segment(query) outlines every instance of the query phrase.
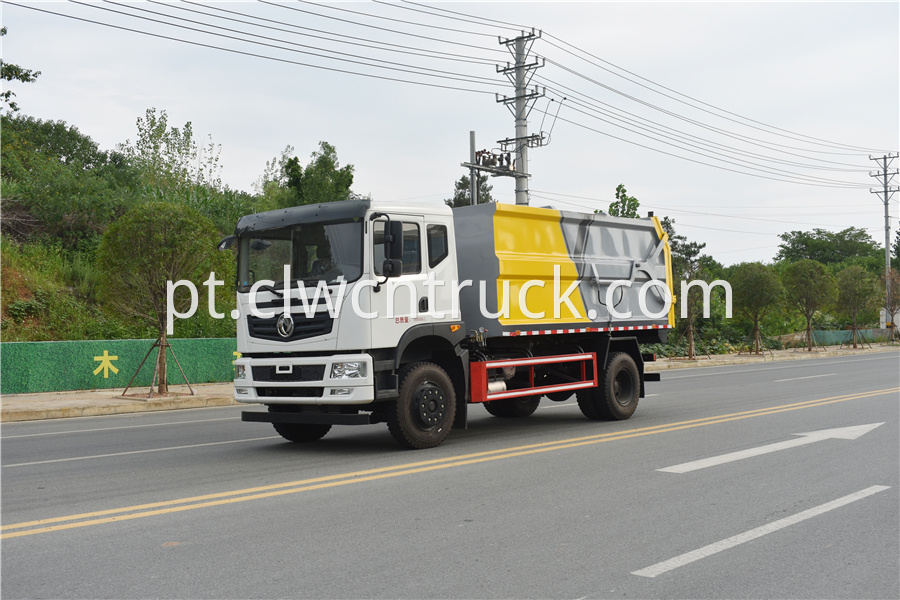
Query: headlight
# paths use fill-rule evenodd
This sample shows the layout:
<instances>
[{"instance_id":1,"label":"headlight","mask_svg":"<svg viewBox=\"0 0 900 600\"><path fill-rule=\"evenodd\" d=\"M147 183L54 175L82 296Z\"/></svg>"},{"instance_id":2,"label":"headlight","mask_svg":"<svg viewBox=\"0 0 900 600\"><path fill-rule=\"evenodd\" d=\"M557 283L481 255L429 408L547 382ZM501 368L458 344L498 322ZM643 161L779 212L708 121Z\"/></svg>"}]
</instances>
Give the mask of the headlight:
<instances>
[{"instance_id":1,"label":"headlight","mask_svg":"<svg viewBox=\"0 0 900 600\"><path fill-rule=\"evenodd\" d=\"M349 362L333 363L330 377L333 379L360 378L366 377L366 363L361 361Z\"/></svg>"},{"instance_id":2,"label":"headlight","mask_svg":"<svg viewBox=\"0 0 900 600\"><path fill-rule=\"evenodd\" d=\"M244 379L246 376L246 372L245 365L235 365L235 379Z\"/></svg>"}]
</instances>

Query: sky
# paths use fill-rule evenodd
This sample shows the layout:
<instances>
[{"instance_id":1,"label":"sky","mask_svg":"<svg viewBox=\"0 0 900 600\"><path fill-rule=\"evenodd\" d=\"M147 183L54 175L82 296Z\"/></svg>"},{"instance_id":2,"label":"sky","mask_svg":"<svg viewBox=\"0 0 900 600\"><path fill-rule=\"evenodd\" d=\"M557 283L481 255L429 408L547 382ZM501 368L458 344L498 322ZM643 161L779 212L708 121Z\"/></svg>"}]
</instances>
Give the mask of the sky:
<instances>
[{"instance_id":1,"label":"sky","mask_svg":"<svg viewBox=\"0 0 900 600\"><path fill-rule=\"evenodd\" d=\"M251 192L269 162L289 146L304 165L322 140L335 146L341 164L355 165L353 191L379 200L436 203L452 196L454 182L468 173L469 131L475 131L478 149L498 149L498 140L515 136L513 115L496 97L513 96L513 87L497 69L513 59L502 41L535 31L529 61L541 63L530 84L543 93L529 113L528 133L544 132L545 145L529 150L530 204L579 211L607 210L619 183L640 201L640 211L674 218L677 233L707 245L704 252L726 265L746 261L773 261L784 231L864 227L880 245L884 239L884 205L869 189L881 185L870 174L878 165L868 158L900 150L900 3L842 3L366 2L314 3L291 0L278 2L15 2L2 1L2 60L42 72L35 84L11 84L22 113L42 119L66 121L108 150L136 136L136 121L149 108L166 111L170 126L190 122L199 139L221 145L221 179L231 188ZM513 178L492 178L494 199L515 203ZM893 241L900 194L890 204Z\"/></svg>"}]
</instances>

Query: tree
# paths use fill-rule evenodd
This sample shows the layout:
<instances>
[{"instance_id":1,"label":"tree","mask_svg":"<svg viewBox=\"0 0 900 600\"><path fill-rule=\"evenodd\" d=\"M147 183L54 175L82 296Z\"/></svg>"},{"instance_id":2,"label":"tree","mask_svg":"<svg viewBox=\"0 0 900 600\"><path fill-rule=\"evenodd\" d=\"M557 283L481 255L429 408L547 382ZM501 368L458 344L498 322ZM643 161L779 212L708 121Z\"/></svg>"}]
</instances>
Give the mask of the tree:
<instances>
[{"instance_id":1,"label":"tree","mask_svg":"<svg viewBox=\"0 0 900 600\"><path fill-rule=\"evenodd\" d=\"M141 172L143 181L150 194L158 199L173 193L184 194L199 185L214 188L221 188L219 160L220 147L210 142L206 148L200 148L194 139L191 121L187 122L181 129L168 125L168 117L164 109L157 114L156 108L148 108L144 116L137 119L138 138L133 142L128 140L118 148L131 164Z\"/></svg>"},{"instance_id":2,"label":"tree","mask_svg":"<svg viewBox=\"0 0 900 600\"><path fill-rule=\"evenodd\" d=\"M841 271L837 277L838 290L837 301L837 309L852 319L852 336L853 348L857 348L857 320L860 312L873 309L878 303L878 291L875 277L866 272L861 266L849 266Z\"/></svg>"},{"instance_id":3,"label":"tree","mask_svg":"<svg viewBox=\"0 0 900 600\"><path fill-rule=\"evenodd\" d=\"M809 259L803 259L789 264L783 271L783 282L786 292L786 299L798 309L806 320L806 331L808 351L812 351L813 338L812 333L812 319L816 312L824 309L832 303L836 295L836 285L833 277L820 262Z\"/></svg>"},{"instance_id":4,"label":"tree","mask_svg":"<svg viewBox=\"0 0 900 600\"><path fill-rule=\"evenodd\" d=\"M167 281L176 282L183 279L196 282L206 280L208 272L213 271L218 258L215 251L218 234L210 221L193 208L180 204L152 201L134 207L105 231L98 252L98 265L101 272L102 295L112 307L123 315L135 317L156 329L159 335L160 349L157 359L159 378L159 394L167 393L166 369L167 319ZM186 312L190 300L184 295L177 295L173 302L175 311Z\"/></svg>"},{"instance_id":5,"label":"tree","mask_svg":"<svg viewBox=\"0 0 900 600\"><path fill-rule=\"evenodd\" d=\"M453 199L445 199L445 203L452 208L464 206L468 206L472 204L471 193L471 180L470 176L463 176L455 182L454 191ZM488 184L488 176L479 174L477 175L478 187L478 204L485 204L495 202L491 194L493 186Z\"/></svg>"},{"instance_id":6,"label":"tree","mask_svg":"<svg viewBox=\"0 0 900 600\"><path fill-rule=\"evenodd\" d=\"M23 68L17 65L5 62L0 58L0 79L8 82L17 81L24 83L29 83L34 82L41 73L37 71ZM7 89L0 94L0 99L7 105L11 112L17 112L19 109L18 104L11 99L16 95L11 90ZM0 37L5 36L7 32L7 27L0 27Z\"/></svg>"},{"instance_id":7,"label":"tree","mask_svg":"<svg viewBox=\"0 0 900 600\"><path fill-rule=\"evenodd\" d=\"M876 257L883 253L883 248L879 247L865 230L851 227L839 232L832 232L819 228L815 229L811 232L793 231L779 235L783 241L775 258L776 261L784 260L791 262L807 259L814 260L825 265L839 263L859 257Z\"/></svg>"},{"instance_id":8,"label":"tree","mask_svg":"<svg viewBox=\"0 0 900 600\"><path fill-rule=\"evenodd\" d=\"M880 297L886 311L886 321L889 332L889 340L892 341L897 327L894 317L900 310L900 271L895 268L891 268L889 274L890 298L886 298L885 284L886 282L884 273L881 277Z\"/></svg>"},{"instance_id":9,"label":"tree","mask_svg":"<svg viewBox=\"0 0 900 600\"><path fill-rule=\"evenodd\" d=\"M101 151L92 139L62 121L44 121L19 114L1 116L3 133L0 142L0 171L3 177L3 230L21 239L33 236L59 238L68 250L85 246L93 249L106 225L125 211L125 207L133 200L136 174L120 154Z\"/></svg>"},{"instance_id":10,"label":"tree","mask_svg":"<svg viewBox=\"0 0 900 600\"><path fill-rule=\"evenodd\" d=\"M700 254L707 244L688 241L685 236L675 234L674 226L675 220L665 216L660 225L668 235L672 261L673 281L693 281L704 277L704 265L712 259ZM686 298L677 298L678 301L686 304L685 334L687 338L688 352L688 358L693 359L695 354L694 327L697 311L697 305L702 292L696 287L691 287Z\"/></svg>"},{"instance_id":11,"label":"tree","mask_svg":"<svg viewBox=\"0 0 900 600\"><path fill-rule=\"evenodd\" d=\"M751 335L755 348L755 353L760 354L760 321L771 311L777 308L783 299L784 288L775 270L771 267L756 262L754 263L740 263L734 270L730 279L733 295L735 312L752 321L753 325Z\"/></svg>"},{"instance_id":12,"label":"tree","mask_svg":"<svg viewBox=\"0 0 900 600\"><path fill-rule=\"evenodd\" d=\"M351 197L351 186L353 182L354 165L340 167L335 147L322 140L319 144L319 150L311 154L311 160L304 169L297 156L286 160L282 166L284 186L295 190L297 205L304 205L345 200Z\"/></svg>"},{"instance_id":13,"label":"tree","mask_svg":"<svg viewBox=\"0 0 900 600\"><path fill-rule=\"evenodd\" d=\"M895 235L894 241L892 245L892 254L893 256L891 260L894 269L900 269L900 230L898 230Z\"/></svg>"},{"instance_id":14,"label":"tree","mask_svg":"<svg viewBox=\"0 0 900 600\"><path fill-rule=\"evenodd\" d=\"M631 218L639 218L638 210L639 206L639 202L636 197L628 196L626 189L623 184L618 184L615 194L616 200L609 205L608 214L612 216Z\"/></svg>"}]
</instances>

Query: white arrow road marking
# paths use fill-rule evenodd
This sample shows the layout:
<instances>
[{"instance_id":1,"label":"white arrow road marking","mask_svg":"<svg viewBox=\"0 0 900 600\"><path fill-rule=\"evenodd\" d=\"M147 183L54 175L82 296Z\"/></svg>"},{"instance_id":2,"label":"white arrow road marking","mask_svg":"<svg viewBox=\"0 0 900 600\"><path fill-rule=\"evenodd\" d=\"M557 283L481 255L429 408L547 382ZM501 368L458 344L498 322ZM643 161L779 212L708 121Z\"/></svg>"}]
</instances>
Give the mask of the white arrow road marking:
<instances>
[{"instance_id":1,"label":"white arrow road marking","mask_svg":"<svg viewBox=\"0 0 900 600\"><path fill-rule=\"evenodd\" d=\"M737 535L631 573L643 577L652 578L669 571L768 534L859 500L890 488L890 486L876 485L785 518L773 522Z\"/></svg>"},{"instance_id":2,"label":"white arrow road marking","mask_svg":"<svg viewBox=\"0 0 900 600\"><path fill-rule=\"evenodd\" d=\"M829 439L841 439L854 440L885 423L874 423L870 424L795 434L801 437L776 443L676 465L658 470L657 471L681 474L769 453L801 446Z\"/></svg>"}]
</instances>

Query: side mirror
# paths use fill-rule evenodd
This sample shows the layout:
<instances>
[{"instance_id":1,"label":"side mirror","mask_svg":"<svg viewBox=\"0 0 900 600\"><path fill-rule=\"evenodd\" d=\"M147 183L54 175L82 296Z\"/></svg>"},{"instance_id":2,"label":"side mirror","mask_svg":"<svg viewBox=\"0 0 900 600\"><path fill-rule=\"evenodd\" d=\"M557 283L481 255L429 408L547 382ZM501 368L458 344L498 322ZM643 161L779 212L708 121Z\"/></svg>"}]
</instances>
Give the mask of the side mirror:
<instances>
[{"instance_id":1,"label":"side mirror","mask_svg":"<svg viewBox=\"0 0 900 600\"><path fill-rule=\"evenodd\" d=\"M386 278L397 277L402 274L402 261L394 259L386 259L383 263L382 268L382 272Z\"/></svg>"},{"instance_id":2,"label":"side mirror","mask_svg":"<svg viewBox=\"0 0 900 600\"><path fill-rule=\"evenodd\" d=\"M233 246L237 239L235 235L230 235L225 238L218 243L217 248L218 251L224 251L229 249Z\"/></svg>"},{"instance_id":3,"label":"side mirror","mask_svg":"<svg viewBox=\"0 0 900 600\"><path fill-rule=\"evenodd\" d=\"M403 257L403 223L399 221L389 221L387 224L388 230L385 236L384 246L385 256L386 260L399 261Z\"/></svg>"}]
</instances>

